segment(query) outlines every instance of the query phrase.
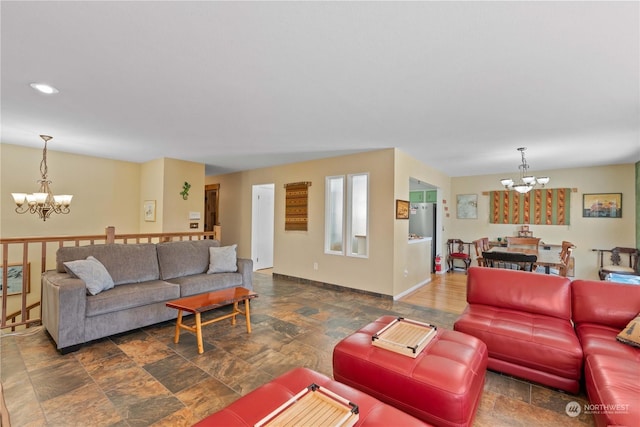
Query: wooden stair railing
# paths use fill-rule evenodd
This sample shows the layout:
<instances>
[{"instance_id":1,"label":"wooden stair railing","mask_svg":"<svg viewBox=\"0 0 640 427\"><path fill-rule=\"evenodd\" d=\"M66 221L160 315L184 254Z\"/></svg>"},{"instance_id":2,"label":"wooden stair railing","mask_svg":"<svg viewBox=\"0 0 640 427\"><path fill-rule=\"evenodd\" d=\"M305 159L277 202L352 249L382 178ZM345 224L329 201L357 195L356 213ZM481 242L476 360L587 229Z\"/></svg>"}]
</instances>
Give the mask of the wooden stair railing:
<instances>
[{"instance_id":1,"label":"wooden stair railing","mask_svg":"<svg viewBox=\"0 0 640 427\"><path fill-rule=\"evenodd\" d=\"M41 323L40 319L30 320L30 312L35 308L40 306L40 300L26 307L26 317L25 322L20 324L24 324L27 329L33 324L39 324ZM17 311L6 316L6 322L11 321L12 324L16 324L16 318L22 314L22 311ZM17 325L12 325L11 328L11 332L15 331Z\"/></svg>"},{"instance_id":2,"label":"wooden stair railing","mask_svg":"<svg viewBox=\"0 0 640 427\"><path fill-rule=\"evenodd\" d=\"M220 240L221 227L214 227L214 231L204 232L180 232L160 233L116 234L115 227L110 226L105 228L105 234L99 235L87 235L44 237L30 237L4 238L0 239L1 259L0 267L2 272L0 276L0 283L4 284L8 283L8 266L20 265L20 262L9 263L10 253L12 259L21 259L22 271L22 287L19 293L8 295L8 286L2 286L0 293L1 306L0 325L0 330L9 328L13 331L20 326L28 327L41 321L41 314L36 318L31 318L31 311L40 306L42 298L41 285L33 286L40 283L42 273L55 267L55 256L47 257L47 251L53 251L64 246L78 246L92 244L110 244L119 243L123 244L168 242L173 241L212 239ZM39 292L34 302L34 297L29 298L30 288L38 289ZM16 308L19 304L20 309L9 314L9 298L12 302L11 306ZM40 267L34 272L30 271L31 265ZM33 255L29 252L38 252L40 253Z\"/></svg>"}]
</instances>

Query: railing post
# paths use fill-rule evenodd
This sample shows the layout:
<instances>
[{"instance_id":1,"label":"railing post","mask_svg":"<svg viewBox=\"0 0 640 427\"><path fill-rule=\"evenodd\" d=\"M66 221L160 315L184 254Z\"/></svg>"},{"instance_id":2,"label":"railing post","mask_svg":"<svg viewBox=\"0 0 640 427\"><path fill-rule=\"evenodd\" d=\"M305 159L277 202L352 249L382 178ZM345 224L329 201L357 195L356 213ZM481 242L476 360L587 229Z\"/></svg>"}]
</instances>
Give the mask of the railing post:
<instances>
[{"instance_id":1,"label":"railing post","mask_svg":"<svg viewBox=\"0 0 640 427\"><path fill-rule=\"evenodd\" d=\"M115 243L115 227L113 226L107 226L105 230L106 235L106 239L105 239L107 244L111 244Z\"/></svg>"}]
</instances>

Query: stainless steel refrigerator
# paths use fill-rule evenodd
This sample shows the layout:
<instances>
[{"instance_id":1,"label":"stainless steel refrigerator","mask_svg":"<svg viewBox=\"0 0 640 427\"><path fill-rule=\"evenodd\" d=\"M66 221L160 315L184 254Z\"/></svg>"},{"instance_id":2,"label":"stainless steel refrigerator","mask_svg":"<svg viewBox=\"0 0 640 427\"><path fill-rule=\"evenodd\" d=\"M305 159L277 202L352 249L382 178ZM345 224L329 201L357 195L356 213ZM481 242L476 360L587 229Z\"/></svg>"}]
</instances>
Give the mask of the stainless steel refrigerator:
<instances>
[{"instance_id":1,"label":"stainless steel refrigerator","mask_svg":"<svg viewBox=\"0 0 640 427\"><path fill-rule=\"evenodd\" d=\"M435 272L435 256L437 255L435 251L436 237L436 203L411 203L410 207L409 224L409 233L424 237L431 237L431 258L432 272Z\"/></svg>"}]
</instances>

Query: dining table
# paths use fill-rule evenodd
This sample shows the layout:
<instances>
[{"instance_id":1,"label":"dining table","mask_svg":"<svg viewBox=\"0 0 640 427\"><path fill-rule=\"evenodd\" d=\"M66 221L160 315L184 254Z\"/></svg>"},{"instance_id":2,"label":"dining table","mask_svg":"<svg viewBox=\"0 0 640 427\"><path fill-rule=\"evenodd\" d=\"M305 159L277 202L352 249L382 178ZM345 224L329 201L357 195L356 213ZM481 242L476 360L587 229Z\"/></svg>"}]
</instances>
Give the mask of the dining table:
<instances>
[{"instance_id":1,"label":"dining table","mask_svg":"<svg viewBox=\"0 0 640 427\"><path fill-rule=\"evenodd\" d=\"M485 252L500 253L516 253L530 255L537 255L536 265L544 267L545 274L550 274L551 268L560 269L563 263L560 257L560 251L556 250L554 245L549 248L551 249L535 249L516 247L510 247L494 246Z\"/></svg>"}]
</instances>

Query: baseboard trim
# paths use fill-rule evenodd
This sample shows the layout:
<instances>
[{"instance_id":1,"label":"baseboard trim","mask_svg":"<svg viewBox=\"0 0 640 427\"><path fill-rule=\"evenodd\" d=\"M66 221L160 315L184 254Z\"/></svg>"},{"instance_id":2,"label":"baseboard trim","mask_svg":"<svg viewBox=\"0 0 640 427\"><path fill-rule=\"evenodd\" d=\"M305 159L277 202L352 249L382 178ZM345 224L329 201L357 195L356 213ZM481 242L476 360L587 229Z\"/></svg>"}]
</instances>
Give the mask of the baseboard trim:
<instances>
[{"instance_id":1,"label":"baseboard trim","mask_svg":"<svg viewBox=\"0 0 640 427\"><path fill-rule=\"evenodd\" d=\"M293 281L297 283L310 285L328 289L337 290L345 290L357 293L359 293L387 299L393 300L392 296L369 291L352 288L344 286L302 278L282 274L273 272L272 277L276 278Z\"/></svg>"},{"instance_id":2,"label":"baseboard trim","mask_svg":"<svg viewBox=\"0 0 640 427\"><path fill-rule=\"evenodd\" d=\"M396 301L400 299L414 291L423 286L426 284L431 282L431 278L429 278L424 281L415 285L414 286L399 294L392 298Z\"/></svg>"}]
</instances>

